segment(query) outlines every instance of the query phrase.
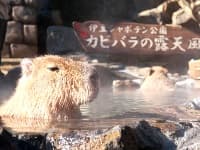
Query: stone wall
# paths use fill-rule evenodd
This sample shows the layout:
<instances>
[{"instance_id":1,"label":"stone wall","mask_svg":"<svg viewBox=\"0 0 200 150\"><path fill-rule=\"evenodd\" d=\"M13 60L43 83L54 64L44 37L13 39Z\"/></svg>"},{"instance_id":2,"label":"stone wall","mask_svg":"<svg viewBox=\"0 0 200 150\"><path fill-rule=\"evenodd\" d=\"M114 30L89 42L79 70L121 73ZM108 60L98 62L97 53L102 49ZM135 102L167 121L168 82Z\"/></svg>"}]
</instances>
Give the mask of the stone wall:
<instances>
[{"instance_id":1,"label":"stone wall","mask_svg":"<svg viewBox=\"0 0 200 150\"><path fill-rule=\"evenodd\" d=\"M37 4L37 0L10 0L9 3L9 8L10 14L9 12L10 17L7 24L6 36L5 39L3 51L3 57L14 57L12 58L19 57L31 57L37 55Z\"/></svg>"},{"instance_id":2,"label":"stone wall","mask_svg":"<svg viewBox=\"0 0 200 150\"><path fill-rule=\"evenodd\" d=\"M135 0L117 0L119 1L111 0L97 0L91 1L85 0L81 1L77 0L21 0L8 0L10 8L10 13L9 11L10 18L8 22L6 36L3 51L3 57L30 57L34 56L38 54L44 54L46 51L46 30L48 26L53 25L61 25L71 27L72 21L99 20L105 22L133 21L137 22L137 21L141 22L141 20L137 20L135 17L138 12L145 9L151 8L156 6L164 0L143 0L139 1ZM38 17L37 17L41 10L45 13L48 11L38 23ZM145 17L145 22L151 22L152 24L152 19L149 21ZM53 15L53 12L58 12L59 15Z\"/></svg>"}]
</instances>

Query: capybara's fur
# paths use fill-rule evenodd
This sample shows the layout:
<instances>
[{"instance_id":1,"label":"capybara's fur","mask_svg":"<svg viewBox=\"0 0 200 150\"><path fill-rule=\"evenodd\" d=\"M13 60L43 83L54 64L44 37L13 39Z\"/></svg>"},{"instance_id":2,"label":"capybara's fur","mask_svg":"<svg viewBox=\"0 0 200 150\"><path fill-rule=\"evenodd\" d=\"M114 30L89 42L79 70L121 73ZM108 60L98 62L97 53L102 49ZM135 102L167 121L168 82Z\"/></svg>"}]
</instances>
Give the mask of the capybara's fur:
<instances>
[{"instance_id":1,"label":"capybara's fur","mask_svg":"<svg viewBox=\"0 0 200 150\"><path fill-rule=\"evenodd\" d=\"M140 88L141 90L157 92L160 93L162 91L172 91L174 88L174 82L168 78L166 72L167 74L167 70L163 69L158 67L159 68L155 67L157 68L152 69L150 75L147 77L145 79Z\"/></svg>"},{"instance_id":2,"label":"capybara's fur","mask_svg":"<svg viewBox=\"0 0 200 150\"><path fill-rule=\"evenodd\" d=\"M15 91L13 95L7 102L0 107L0 116L34 118L53 119L59 116L67 116L75 109L81 104L87 103L92 100L97 96L98 90L98 76L94 67L90 65L86 62L75 61L71 59L67 59L59 56L47 55L45 56L37 57L33 59L23 59L21 63L22 75L19 80Z\"/></svg>"}]
</instances>

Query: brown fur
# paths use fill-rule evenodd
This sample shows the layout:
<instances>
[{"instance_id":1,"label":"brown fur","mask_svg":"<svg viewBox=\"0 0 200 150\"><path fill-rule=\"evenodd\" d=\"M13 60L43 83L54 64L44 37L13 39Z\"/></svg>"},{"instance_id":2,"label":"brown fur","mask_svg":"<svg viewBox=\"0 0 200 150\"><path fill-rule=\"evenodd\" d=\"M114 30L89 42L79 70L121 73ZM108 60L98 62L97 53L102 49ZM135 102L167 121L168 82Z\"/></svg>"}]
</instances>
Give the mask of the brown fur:
<instances>
[{"instance_id":1,"label":"brown fur","mask_svg":"<svg viewBox=\"0 0 200 150\"><path fill-rule=\"evenodd\" d=\"M167 72L168 71L163 68L158 67L154 67L153 69L152 67L152 71L151 74L147 77L145 79L140 88L143 90L152 91L156 93L157 92L159 93L163 91L170 91L174 89L174 82L168 78L166 74Z\"/></svg>"},{"instance_id":2,"label":"brown fur","mask_svg":"<svg viewBox=\"0 0 200 150\"><path fill-rule=\"evenodd\" d=\"M15 93L4 105L0 107L0 115L3 116L22 117L29 118L52 119L57 118L60 116L67 116L75 109L81 104L88 102L92 100L96 97L98 90L98 82L96 70L92 66L87 63L78 61L74 61L70 59L66 59L58 56L46 55L47 56L38 57L32 60L25 59L21 63L22 71L22 75L18 82Z\"/></svg>"}]
</instances>

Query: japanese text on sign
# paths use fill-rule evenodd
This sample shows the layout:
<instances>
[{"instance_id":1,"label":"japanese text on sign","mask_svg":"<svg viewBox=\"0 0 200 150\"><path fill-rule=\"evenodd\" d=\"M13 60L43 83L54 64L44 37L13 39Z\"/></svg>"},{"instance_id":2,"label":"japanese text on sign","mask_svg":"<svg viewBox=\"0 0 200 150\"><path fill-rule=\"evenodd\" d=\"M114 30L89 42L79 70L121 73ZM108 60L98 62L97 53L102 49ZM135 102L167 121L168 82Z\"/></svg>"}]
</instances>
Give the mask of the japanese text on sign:
<instances>
[{"instance_id":1,"label":"japanese text on sign","mask_svg":"<svg viewBox=\"0 0 200 150\"><path fill-rule=\"evenodd\" d=\"M121 24L114 26L110 28L99 22L95 22L93 23L87 24L86 28L86 32L89 33L87 37L81 39L87 49L115 49L115 48L122 49L140 49L145 50L152 49L155 51L179 51L184 52L188 50L200 50L200 36L180 29L169 27L162 25L149 25L133 23L129 23Z\"/></svg>"}]
</instances>

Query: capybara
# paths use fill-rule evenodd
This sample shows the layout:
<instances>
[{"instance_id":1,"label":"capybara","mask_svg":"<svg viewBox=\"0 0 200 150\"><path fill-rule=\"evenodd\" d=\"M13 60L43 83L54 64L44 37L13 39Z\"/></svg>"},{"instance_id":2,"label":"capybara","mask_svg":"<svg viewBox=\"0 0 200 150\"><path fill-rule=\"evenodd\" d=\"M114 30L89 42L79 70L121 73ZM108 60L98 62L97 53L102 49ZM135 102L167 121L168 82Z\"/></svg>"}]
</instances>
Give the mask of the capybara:
<instances>
[{"instance_id":1,"label":"capybara","mask_svg":"<svg viewBox=\"0 0 200 150\"><path fill-rule=\"evenodd\" d=\"M140 88L141 88L141 90L156 92L161 93L163 91L170 91L174 90L174 82L167 77L167 69L165 69L161 67L155 67L151 69L150 75L146 77Z\"/></svg>"},{"instance_id":2,"label":"capybara","mask_svg":"<svg viewBox=\"0 0 200 150\"><path fill-rule=\"evenodd\" d=\"M9 100L4 103L0 108L0 116L27 118L46 119L55 119L59 117L65 117L69 115L73 110L77 109L79 105L92 101L97 95L98 91L98 75L95 68L91 65L86 62L76 61L58 56L52 55L46 55L30 59L26 58L21 61L21 66L22 74L18 81L16 88L14 93Z\"/></svg>"}]
</instances>

